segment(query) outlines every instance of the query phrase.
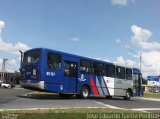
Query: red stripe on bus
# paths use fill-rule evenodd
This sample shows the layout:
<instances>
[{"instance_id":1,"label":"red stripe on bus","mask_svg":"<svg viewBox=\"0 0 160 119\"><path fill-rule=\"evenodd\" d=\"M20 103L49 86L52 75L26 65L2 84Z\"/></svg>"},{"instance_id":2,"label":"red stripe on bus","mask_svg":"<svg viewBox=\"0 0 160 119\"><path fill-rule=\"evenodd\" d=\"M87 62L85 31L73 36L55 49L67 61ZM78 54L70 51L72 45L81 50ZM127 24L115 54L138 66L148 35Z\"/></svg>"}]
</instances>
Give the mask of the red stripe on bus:
<instances>
[{"instance_id":1,"label":"red stripe on bus","mask_svg":"<svg viewBox=\"0 0 160 119\"><path fill-rule=\"evenodd\" d=\"M93 92L95 96L98 96L98 91L93 79L91 75L90 77L90 84Z\"/></svg>"}]
</instances>

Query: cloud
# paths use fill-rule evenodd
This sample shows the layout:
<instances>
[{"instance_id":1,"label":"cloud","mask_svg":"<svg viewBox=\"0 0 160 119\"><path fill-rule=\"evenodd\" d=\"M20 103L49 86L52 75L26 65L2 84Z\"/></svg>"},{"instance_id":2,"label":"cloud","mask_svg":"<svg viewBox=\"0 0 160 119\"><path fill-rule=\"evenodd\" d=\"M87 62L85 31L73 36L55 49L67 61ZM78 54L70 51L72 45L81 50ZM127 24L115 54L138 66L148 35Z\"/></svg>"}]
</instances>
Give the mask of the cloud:
<instances>
[{"instance_id":1,"label":"cloud","mask_svg":"<svg viewBox=\"0 0 160 119\"><path fill-rule=\"evenodd\" d=\"M13 54L19 54L18 51L20 50L25 51L31 48L27 45L21 42L18 42L14 44L5 42L2 38L1 34L3 27L4 29L5 23L4 21L0 21L0 50L6 52Z\"/></svg>"},{"instance_id":2,"label":"cloud","mask_svg":"<svg viewBox=\"0 0 160 119\"><path fill-rule=\"evenodd\" d=\"M115 64L127 67L133 67L138 68L139 67L137 62L133 60L126 60L122 57L124 56L121 56L117 57L116 61L114 61Z\"/></svg>"},{"instance_id":3,"label":"cloud","mask_svg":"<svg viewBox=\"0 0 160 119\"><path fill-rule=\"evenodd\" d=\"M138 56L136 57L134 56L136 63L133 63L134 65L132 66L138 66L139 68L139 56L140 52L142 53L142 73L144 77L148 76L149 75L160 75L160 43L151 40L153 34L150 30L143 28L140 27L136 25L132 25L131 28L131 32L134 34L131 37L131 41L132 45L136 46L137 47L141 48L142 51L137 52ZM128 61L129 60L126 60L122 57L118 57L116 61L117 62L122 64L126 64ZM133 60L131 61L133 62ZM133 54L132 55L133 57Z\"/></svg>"},{"instance_id":4,"label":"cloud","mask_svg":"<svg viewBox=\"0 0 160 119\"><path fill-rule=\"evenodd\" d=\"M112 4L112 5L125 6L127 5L128 0L111 0Z\"/></svg>"},{"instance_id":5,"label":"cloud","mask_svg":"<svg viewBox=\"0 0 160 119\"><path fill-rule=\"evenodd\" d=\"M7 59L6 66L6 71L8 72L12 72L19 71L20 61L18 63L17 60L13 59L9 59L8 61Z\"/></svg>"},{"instance_id":6,"label":"cloud","mask_svg":"<svg viewBox=\"0 0 160 119\"><path fill-rule=\"evenodd\" d=\"M15 58L16 57L19 55L21 54L18 52L19 50L24 51L29 50L27 49L31 49L30 48L28 45L21 42L18 42L14 44L13 43L5 42L5 41L2 37L2 31L5 26L5 22L1 20L0 21L0 51L4 52L9 54L11 58L12 57L12 55L15 59L13 59L9 58L7 61L6 66L6 70L10 72L18 71L20 62L19 59L20 58ZM0 68L2 65L3 59L0 59ZM0 57L3 58L3 56ZM16 56L15 55L16 53Z\"/></svg>"},{"instance_id":7,"label":"cloud","mask_svg":"<svg viewBox=\"0 0 160 119\"><path fill-rule=\"evenodd\" d=\"M116 43L120 43L122 41L120 39L116 39L115 41Z\"/></svg>"},{"instance_id":8,"label":"cloud","mask_svg":"<svg viewBox=\"0 0 160 119\"><path fill-rule=\"evenodd\" d=\"M0 67L2 67L2 64L3 60L1 58L0 60ZM1 68L0 70L1 72Z\"/></svg>"},{"instance_id":9,"label":"cloud","mask_svg":"<svg viewBox=\"0 0 160 119\"><path fill-rule=\"evenodd\" d=\"M158 51L150 51L146 52L143 52L142 58L144 59L142 60L143 62L144 67L141 68L143 68L143 72L145 72L149 75L160 75L160 52Z\"/></svg>"},{"instance_id":10,"label":"cloud","mask_svg":"<svg viewBox=\"0 0 160 119\"><path fill-rule=\"evenodd\" d=\"M19 54L18 50L19 51L20 50L25 51L29 49L30 49L30 47L23 43L19 42L15 43L16 44L8 43L4 42L1 37L0 39L0 50L3 51L13 54Z\"/></svg>"},{"instance_id":11,"label":"cloud","mask_svg":"<svg viewBox=\"0 0 160 119\"><path fill-rule=\"evenodd\" d=\"M126 45L125 44L125 48L129 50L128 51L128 52L132 59L124 58L123 56L119 56L114 60L110 61L118 65L125 66L125 67L129 67L140 68L140 53L142 53L142 65L141 63L142 69L142 74L144 78L145 78L150 75L157 76L157 75L160 76L160 43L152 41L151 38L153 33L150 30L142 28L136 25L132 25L131 27L131 31L133 34L130 39L131 42L130 43L132 44ZM128 49L133 49L131 47L131 46L138 47L139 47L141 51L138 51L137 53L134 51ZM118 39L116 39L115 42L118 43L121 41Z\"/></svg>"},{"instance_id":12,"label":"cloud","mask_svg":"<svg viewBox=\"0 0 160 119\"><path fill-rule=\"evenodd\" d=\"M158 51L143 51L142 54L142 65L141 63L142 69L142 74L144 78L145 78L150 75L155 75L153 76L160 75L160 52ZM115 61L113 61L115 64L128 67L131 67L138 68L139 70L140 66L139 57L135 58L132 59L134 60L126 59L122 56L118 56ZM141 54L139 53L141 52L137 53L137 54Z\"/></svg>"},{"instance_id":13,"label":"cloud","mask_svg":"<svg viewBox=\"0 0 160 119\"><path fill-rule=\"evenodd\" d=\"M76 42L80 41L80 38L79 37L76 37L69 39L74 42Z\"/></svg>"},{"instance_id":14,"label":"cloud","mask_svg":"<svg viewBox=\"0 0 160 119\"><path fill-rule=\"evenodd\" d=\"M3 27L4 29L5 23L5 22L0 20L0 34L1 34Z\"/></svg>"},{"instance_id":15,"label":"cloud","mask_svg":"<svg viewBox=\"0 0 160 119\"><path fill-rule=\"evenodd\" d=\"M125 67L138 68L139 70L140 64L138 60L134 60L124 59L123 56L118 56L120 57L116 57L118 58L113 62L117 65L124 66ZM145 64L149 62L147 61L148 62L143 62L142 65L142 74L145 79L148 75L158 75L158 71L160 68L158 69L154 67L151 65L147 65ZM144 56L143 61L146 60L146 56L145 58Z\"/></svg>"},{"instance_id":16,"label":"cloud","mask_svg":"<svg viewBox=\"0 0 160 119\"><path fill-rule=\"evenodd\" d=\"M142 54L142 65L141 63L142 69L142 74L144 78L145 78L150 75L155 75L153 76L160 75L160 52L156 51L143 51ZM138 68L139 70L140 66L139 57L137 56L138 57L133 57L131 61L131 59L127 59L122 56L118 56L115 60L111 60L102 58L103 57L98 58L94 58L94 59L101 60L108 62L112 62L116 65L125 66L123 67ZM141 52L136 53L139 55L140 53Z\"/></svg>"},{"instance_id":17,"label":"cloud","mask_svg":"<svg viewBox=\"0 0 160 119\"><path fill-rule=\"evenodd\" d=\"M134 25L131 26L131 30L133 34L132 38L131 36L131 41L134 45L138 46L144 50L160 50L160 43L154 41L150 41L151 35L152 37L152 32L147 29L144 29L138 26Z\"/></svg>"},{"instance_id":18,"label":"cloud","mask_svg":"<svg viewBox=\"0 0 160 119\"><path fill-rule=\"evenodd\" d=\"M12 65L16 65L17 64L16 60L13 60L13 59L9 61L9 64Z\"/></svg>"}]
</instances>

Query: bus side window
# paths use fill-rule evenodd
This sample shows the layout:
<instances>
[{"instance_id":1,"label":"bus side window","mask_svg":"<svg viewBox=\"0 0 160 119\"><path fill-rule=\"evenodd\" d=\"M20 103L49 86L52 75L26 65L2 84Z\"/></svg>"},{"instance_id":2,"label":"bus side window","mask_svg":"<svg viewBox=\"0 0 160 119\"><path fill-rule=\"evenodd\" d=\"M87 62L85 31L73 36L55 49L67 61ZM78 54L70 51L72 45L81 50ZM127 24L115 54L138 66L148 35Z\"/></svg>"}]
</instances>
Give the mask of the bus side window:
<instances>
[{"instance_id":1,"label":"bus side window","mask_svg":"<svg viewBox=\"0 0 160 119\"><path fill-rule=\"evenodd\" d=\"M69 70L70 76L75 77L77 77L77 65L73 63L71 63L70 66Z\"/></svg>"},{"instance_id":2,"label":"bus side window","mask_svg":"<svg viewBox=\"0 0 160 119\"><path fill-rule=\"evenodd\" d=\"M60 57L62 56L54 53L48 53L47 61L48 59L47 63L48 61L48 68L51 69L61 69L61 60L62 58Z\"/></svg>"},{"instance_id":3,"label":"bus side window","mask_svg":"<svg viewBox=\"0 0 160 119\"><path fill-rule=\"evenodd\" d=\"M99 62L93 62L93 73L96 75L104 75L104 64Z\"/></svg>"},{"instance_id":4,"label":"bus side window","mask_svg":"<svg viewBox=\"0 0 160 119\"><path fill-rule=\"evenodd\" d=\"M64 62L64 74L65 76L69 76L69 72L70 64L66 62Z\"/></svg>"},{"instance_id":5,"label":"bus side window","mask_svg":"<svg viewBox=\"0 0 160 119\"><path fill-rule=\"evenodd\" d=\"M81 59L80 62L80 72L83 73L89 74L92 72L91 68L92 70L91 66L92 68L92 62L88 60L85 60Z\"/></svg>"},{"instance_id":6,"label":"bus side window","mask_svg":"<svg viewBox=\"0 0 160 119\"><path fill-rule=\"evenodd\" d=\"M106 70L105 75L108 77L115 77L115 66L111 64L107 64L106 66Z\"/></svg>"},{"instance_id":7,"label":"bus side window","mask_svg":"<svg viewBox=\"0 0 160 119\"><path fill-rule=\"evenodd\" d=\"M128 80L132 80L132 69L128 68L126 68L126 79Z\"/></svg>"},{"instance_id":8,"label":"bus side window","mask_svg":"<svg viewBox=\"0 0 160 119\"><path fill-rule=\"evenodd\" d=\"M125 79L125 68L123 67L117 66L116 69L116 78L123 79Z\"/></svg>"},{"instance_id":9,"label":"bus side window","mask_svg":"<svg viewBox=\"0 0 160 119\"><path fill-rule=\"evenodd\" d=\"M66 61L64 61L64 75L66 76L77 77L77 64L72 62Z\"/></svg>"}]
</instances>

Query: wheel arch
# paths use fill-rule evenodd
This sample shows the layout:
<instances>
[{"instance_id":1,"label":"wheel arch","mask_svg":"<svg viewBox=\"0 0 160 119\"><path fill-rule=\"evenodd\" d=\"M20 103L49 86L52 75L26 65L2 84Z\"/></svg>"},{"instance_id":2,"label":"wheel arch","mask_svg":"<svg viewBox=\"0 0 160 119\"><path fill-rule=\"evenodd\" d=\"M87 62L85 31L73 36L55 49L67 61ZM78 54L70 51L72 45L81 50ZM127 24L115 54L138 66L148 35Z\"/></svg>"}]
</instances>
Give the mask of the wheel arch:
<instances>
[{"instance_id":1,"label":"wheel arch","mask_svg":"<svg viewBox=\"0 0 160 119\"><path fill-rule=\"evenodd\" d=\"M133 90L130 88L128 88L127 91L128 91L132 94L130 95L133 96Z\"/></svg>"},{"instance_id":2,"label":"wheel arch","mask_svg":"<svg viewBox=\"0 0 160 119\"><path fill-rule=\"evenodd\" d=\"M91 94L91 89L89 85L87 84L83 84L82 86L81 84L80 90L80 92L83 87L87 87L89 90L89 94Z\"/></svg>"}]
</instances>

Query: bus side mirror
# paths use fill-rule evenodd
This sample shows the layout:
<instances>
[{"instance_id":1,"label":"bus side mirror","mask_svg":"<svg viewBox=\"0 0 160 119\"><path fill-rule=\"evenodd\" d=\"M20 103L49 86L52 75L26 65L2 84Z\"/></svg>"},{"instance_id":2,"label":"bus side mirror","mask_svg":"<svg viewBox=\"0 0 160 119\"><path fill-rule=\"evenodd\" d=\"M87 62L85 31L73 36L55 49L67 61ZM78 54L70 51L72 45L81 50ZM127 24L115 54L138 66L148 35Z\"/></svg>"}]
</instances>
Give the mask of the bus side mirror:
<instances>
[{"instance_id":1,"label":"bus side mirror","mask_svg":"<svg viewBox=\"0 0 160 119\"><path fill-rule=\"evenodd\" d=\"M20 67L21 68L22 67L23 59L24 51L23 53L20 49L19 51L21 54Z\"/></svg>"}]
</instances>

